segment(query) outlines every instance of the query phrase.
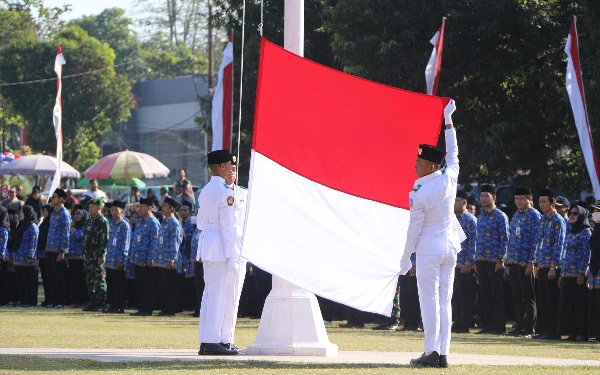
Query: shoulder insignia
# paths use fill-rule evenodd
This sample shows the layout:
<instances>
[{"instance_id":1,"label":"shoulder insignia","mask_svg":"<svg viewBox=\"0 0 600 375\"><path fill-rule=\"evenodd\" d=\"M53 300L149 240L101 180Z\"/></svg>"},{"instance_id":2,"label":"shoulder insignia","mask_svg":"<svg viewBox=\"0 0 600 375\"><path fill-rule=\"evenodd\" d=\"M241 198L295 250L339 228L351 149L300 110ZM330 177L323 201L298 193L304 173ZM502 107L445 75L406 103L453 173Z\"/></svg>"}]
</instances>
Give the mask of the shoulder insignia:
<instances>
[{"instance_id":1,"label":"shoulder insignia","mask_svg":"<svg viewBox=\"0 0 600 375\"><path fill-rule=\"evenodd\" d=\"M423 185L419 184L411 191L415 192L419 192L418 191L421 187Z\"/></svg>"},{"instance_id":2,"label":"shoulder insignia","mask_svg":"<svg viewBox=\"0 0 600 375\"><path fill-rule=\"evenodd\" d=\"M227 203L230 207L231 206L234 204L234 198L233 196L229 196L227 199Z\"/></svg>"}]
</instances>

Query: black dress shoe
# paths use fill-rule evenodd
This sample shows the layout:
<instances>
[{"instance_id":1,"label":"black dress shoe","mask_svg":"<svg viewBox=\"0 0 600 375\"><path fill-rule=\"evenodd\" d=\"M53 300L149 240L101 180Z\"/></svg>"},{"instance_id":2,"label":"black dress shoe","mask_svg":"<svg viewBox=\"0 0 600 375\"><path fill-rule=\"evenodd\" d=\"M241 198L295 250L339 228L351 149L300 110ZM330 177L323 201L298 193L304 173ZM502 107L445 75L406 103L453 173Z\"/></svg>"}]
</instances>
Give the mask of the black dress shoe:
<instances>
[{"instance_id":1,"label":"black dress shoe","mask_svg":"<svg viewBox=\"0 0 600 375\"><path fill-rule=\"evenodd\" d=\"M345 324L340 324L339 327L342 328L364 328L364 324L362 325L358 325L347 323Z\"/></svg>"},{"instance_id":2,"label":"black dress shoe","mask_svg":"<svg viewBox=\"0 0 600 375\"><path fill-rule=\"evenodd\" d=\"M200 347L198 354L199 355L204 355L205 353L205 345L207 344L201 344Z\"/></svg>"},{"instance_id":3,"label":"black dress shoe","mask_svg":"<svg viewBox=\"0 0 600 375\"><path fill-rule=\"evenodd\" d=\"M201 344L201 350L199 353L199 355L201 351L203 353L200 355L237 355L239 351L225 348L219 342L218 344L212 343L203 343L205 344ZM204 350L202 351L202 345L204 345Z\"/></svg>"},{"instance_id":4,"label":"black dress shoe","mask_svg":"<svg viewBox=\"0 0 600 375\"><path fill-rule=\"evenodd\" d=\"M447 355L440 355L439 360L439 367L442 368L448 368L448 362Z\"/></svg>"},{"instance_id":5,"label":"black dress shoe","mask_svg":"<svg viewBox=\"0 0 600 375\"><path fill-rule=\"evenodd\" d=\"M199 317L199 313L193 313L188 316L193 317L197 317L195 318Z\"/></svg>"},{"instance_id":6,"label":"black dress shoe","mask_svg":"<svg viewBox=\"0 0 600 375\"><path fill-rule=\"evenodd\" d=\"M159 312L157 316L162 316L160 317L165 316L167 315L167 313L162 311L160 312Z\"/></svg>"},{"instance_id":7,"label":"black dress shoe","mask_svg":"<svg viewBox=\"0 0 600 375\"><path fill-rule=\"evenodd\" d=\"M506 330L491 330L487 332L487 334L494 335L506 335Z\"/></svg>"},{"instance_id":8,"label":"black dress shoe","mask_svg":"<svg viewBox=\"0 0 600 375\"><path fill-rule=\"evenodd\" d=\"M455 327L457 328L453 328L452 331L454 333L470 333L470 330L467 328L463 328Z\"/></svg>"},{"instance_id":9,"label":"black dress shoe","mask_svg":"<svg viewBox=\"0 0 600 375\"><path fill-rule=\"evenodd\" d=\"M522 336L524 334L523 330L516 328L515 328L506 335L517 337Z\"/></svg>"},{"instance_id":10,"label":"black dress shoe","mask_svg":"<svg viewBox=\"0 0 600 375\"><path fill-rule=\"evenodd\" d=\"M95 311L95 309L96 307L91 305L87 307L82 309L82 311L86 312Z\"/></svg>"},{"instance_id":11,"label":"black dress shoe","mask_svg":"<svg viewBox=\"0 0 600 375\"><path fill-rule=\"evenodd\" d=\"M440 357L438 353L434 351L428 355L425 354L427 353L423 353L421 357L414 359L410 360L410 364L428 367L440 367Z\"/></svg>"},{"instance_id":12,"label":"black dress shoe","mask_svg":"<svg viewBox=\"0 0 600 375\"><path fill-rule=\"evenodd\" d=\"M238 351L239 349L236 345L228 343L229 344L221 343L222 346L226 348L231 350L235 350Z\"/></svg>"},{"instance_id":13,"label":"black dress shoe","mask_svg":"<svg viewBox=\"0 0 600 375\"><path fill-rule=\"evenodd\" d=\"M489 334L491 333L491 330L484 328L474 334L478 335Z\"/></svg>"}]
</instances>

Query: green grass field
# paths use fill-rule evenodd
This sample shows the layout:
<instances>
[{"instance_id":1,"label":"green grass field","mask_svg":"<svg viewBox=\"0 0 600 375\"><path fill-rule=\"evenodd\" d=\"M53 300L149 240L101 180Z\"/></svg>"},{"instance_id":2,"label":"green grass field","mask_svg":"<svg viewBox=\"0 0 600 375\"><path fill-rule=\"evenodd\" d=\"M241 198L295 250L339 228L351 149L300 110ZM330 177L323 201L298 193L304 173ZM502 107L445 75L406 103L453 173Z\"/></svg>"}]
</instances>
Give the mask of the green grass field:
<instances>
[{"instance_id":1,"label":"green grass field","mask_svg":"<svg viewBox=\"0 0 600 375\"><path fill-rule=\"evenodd\" d=\"M9 348L99 348L132 349L184 349L197 350L197 329L198 319L181 314L174 318L144 317L131 317L124 315L108 315L97 313L85 313L76 309L51 310L38 308L26 309L5 307L0 309L0 347ZM414 373L415 369L407 366L371 365L315 365L253 362L235 363L216 362L188 363L179 362L157 363L140 362L122 363L101 363L85 360L46 359L23 357L0 356L0 373L34 374L39 373L97 374L102 373L127 374L147 373L167 374L206 373L214 374L330 374L361 374ZM600 359L600 346L586 343L536 341L499 336L480 336L469 334L452 336L452 353L481 354L578 359ZM342 351L391 351L414 352L422 351L423 333L375 331L368 326L363 329L347 329L337 328L337 322L328 331L331 342L337 344ZM600 368L516 367L474 366L454 366L445 373L496 374L523 373L536 374L549 373L574 374L600 373ZM244 347L254 342L259 320L239 319L236 333L236 345ZM439 370L418 370L425 374Z\"/></svg>"}]
</instances>

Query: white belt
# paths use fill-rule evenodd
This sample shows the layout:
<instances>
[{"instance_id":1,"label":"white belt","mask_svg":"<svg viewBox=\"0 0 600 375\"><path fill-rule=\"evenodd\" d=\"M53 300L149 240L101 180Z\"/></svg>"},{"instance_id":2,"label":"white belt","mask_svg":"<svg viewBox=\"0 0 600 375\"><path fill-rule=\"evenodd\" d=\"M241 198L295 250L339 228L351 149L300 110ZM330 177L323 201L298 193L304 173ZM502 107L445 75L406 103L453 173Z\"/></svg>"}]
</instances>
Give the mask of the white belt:
<instances>
[{"instance_id":1,"label":"white belt","mask_svg":"<svg viewBox=\"0 0 600 375\"><path fill-rule=\"evenodd\" d=\"M221 225L219 224L205 224L203 225L202 226L202 230L214 230L221 229Z\"/></svg>"}]
</instances>

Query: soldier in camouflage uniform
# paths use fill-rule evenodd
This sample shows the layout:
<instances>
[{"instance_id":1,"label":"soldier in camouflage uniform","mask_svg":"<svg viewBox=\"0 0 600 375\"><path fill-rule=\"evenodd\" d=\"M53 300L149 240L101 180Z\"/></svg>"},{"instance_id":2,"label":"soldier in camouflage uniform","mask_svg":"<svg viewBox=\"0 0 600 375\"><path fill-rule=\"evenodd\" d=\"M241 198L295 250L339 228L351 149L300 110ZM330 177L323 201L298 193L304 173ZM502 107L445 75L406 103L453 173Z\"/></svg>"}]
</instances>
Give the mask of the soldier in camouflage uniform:
<instances>
[{"instance_id":1,"label":"soldier in camouflage uniform","mask_svg":"<svg viewBox=\"0 0 600 375\"><path fill-rule=\"evenodd\" d=\"M106 295L107 289L104 271L104 265L106 253L108 245L108 238L109 224L107 220L101 213L104 202L101 198L96 198L88 201L88 206L91 219L89 220L85 231L83 243L84 253L84 265L86 277L86 283L90 302L90 306L84 311L102 311L106 302Z\"/></svg>"}]
</instances>

